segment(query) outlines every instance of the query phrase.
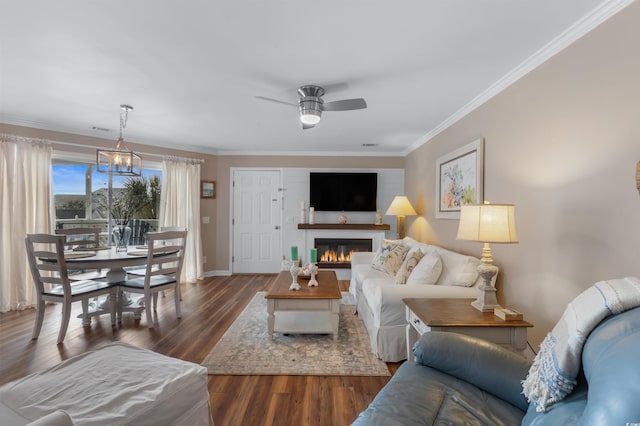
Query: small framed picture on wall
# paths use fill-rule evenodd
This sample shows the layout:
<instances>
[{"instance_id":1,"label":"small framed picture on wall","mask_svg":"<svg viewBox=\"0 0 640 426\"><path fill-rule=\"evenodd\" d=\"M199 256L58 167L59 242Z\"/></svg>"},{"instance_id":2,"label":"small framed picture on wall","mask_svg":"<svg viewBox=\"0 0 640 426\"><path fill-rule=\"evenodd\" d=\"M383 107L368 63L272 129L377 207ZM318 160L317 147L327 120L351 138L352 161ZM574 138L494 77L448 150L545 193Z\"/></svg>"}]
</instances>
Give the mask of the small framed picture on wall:
<instances>
[{"instance_id":1,"label":"small framed picture on wall","mask_svg":"<svg viewBox=\"0 0 640 426\"><path fill-rule=\"evenodd\" d=\"M206 199L215 199L216 197L216 182L214 181L201 180L201 198Z\"/></svg>"}]
</instances>

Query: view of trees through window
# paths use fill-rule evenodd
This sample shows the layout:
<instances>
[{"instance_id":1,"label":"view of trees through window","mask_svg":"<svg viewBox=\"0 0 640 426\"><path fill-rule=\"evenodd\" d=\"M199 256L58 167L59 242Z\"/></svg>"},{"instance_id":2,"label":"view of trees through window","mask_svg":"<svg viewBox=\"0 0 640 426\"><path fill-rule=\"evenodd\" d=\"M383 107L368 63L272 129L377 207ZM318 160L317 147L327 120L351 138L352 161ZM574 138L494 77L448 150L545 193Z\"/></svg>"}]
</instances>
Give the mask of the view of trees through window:
<instances>
[{"instance_id":1,"label":"view of trees through window","mask_svg":"<svg viewBox=\"0 0 640 426\"><path fill-rule=\"evenodd\" d=\"M109 218L108 202L109 180L109 175L96 172L94 164L85 164L55 161L52 168L56 217L58 223L75 220L94 221L102 222L106 225ZM112 176L112 202L124 201L135 210L131 217L135 219L157 219L160 196L161 180L161 170L142 169L142 177Z\"/></svg>"}]
</instances>

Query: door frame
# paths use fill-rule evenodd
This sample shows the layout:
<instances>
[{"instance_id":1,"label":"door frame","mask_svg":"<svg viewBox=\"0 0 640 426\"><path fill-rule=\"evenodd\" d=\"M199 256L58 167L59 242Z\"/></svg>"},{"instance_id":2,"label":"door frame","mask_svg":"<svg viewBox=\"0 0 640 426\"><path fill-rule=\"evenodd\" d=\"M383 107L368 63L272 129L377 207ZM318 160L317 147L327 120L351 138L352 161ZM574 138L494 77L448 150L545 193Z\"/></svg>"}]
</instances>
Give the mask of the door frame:
<instances>
[{"instance_id":1,"label":"door frame","mask_svg":"<svg viewBox=\"0 0 640 426\"><path fill-rule=\"evenodd\" d=\"M229 253L228 257L229 261L229 270L232 276L235 272L233 267L234 243L235 239L233 222L234 218L235 193L234 186L234 173L237 171L274 171L280 173L279 188L281 203L281 211L278 236L279 244L282 250L283 238L284 212L284 190L283 183L284 169L276 167L230 167L229 186L230 201L229 204L229 220L228 224L229 234Z\"/></svg>"}]
</instances>

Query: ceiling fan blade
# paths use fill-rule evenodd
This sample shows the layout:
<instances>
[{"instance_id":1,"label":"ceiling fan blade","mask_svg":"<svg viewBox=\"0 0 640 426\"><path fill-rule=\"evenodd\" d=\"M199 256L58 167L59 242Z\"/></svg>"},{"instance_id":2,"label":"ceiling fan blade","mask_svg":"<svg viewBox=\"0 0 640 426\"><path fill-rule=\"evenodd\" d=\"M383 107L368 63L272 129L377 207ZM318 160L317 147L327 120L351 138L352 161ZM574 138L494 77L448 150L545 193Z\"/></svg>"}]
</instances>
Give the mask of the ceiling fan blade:
<instances>
[{"instance_id":1,"label":"ceiling fan blade","mask_svg":"<svg viewBox=\"0 0 640 426\"><path fill-rule=\"evenodd\" d=\"M338 82L340 83L326 84L321 84L322 87L325 91L325 93L330 93L332 94L336 92L348 90L349 88L349 84L345 82Z\"/></svg>"},{"instance_id":2,"label":"ceiling fan blade","mask_svg":"<svg viewBox=\"0 0 640 426\"><path fill-rule=\"evenodd\" d=\"M352 99L348 99L330 102L324 103L322 109L326 111L343 111L352 110L363 109L367 107L366 101L361 98L356 98Z\"/></svg>"},{"instance_id":3,"label":"ceiling fan blade","mask_svg":"<svg viewBox=\"0 0 640 426\"><path fill-rule=\"evenodd\" d=\"M255 96L255 98L272 102L283 104L296 107L299 105L295 104L288 102L275 99L267 97L259 96Z\"/></svg>"},{"instance_id":4,"label":"ceiling fan blade","mask_svg":"<svg viewBox=\"0 0 640 426\"><path fill-rule=\"evenodd\" d=\"M310 129L316 126L314 125L316 124L308 124L302 123L302 126L303 130Z\"/></svg>"}]
</instances>

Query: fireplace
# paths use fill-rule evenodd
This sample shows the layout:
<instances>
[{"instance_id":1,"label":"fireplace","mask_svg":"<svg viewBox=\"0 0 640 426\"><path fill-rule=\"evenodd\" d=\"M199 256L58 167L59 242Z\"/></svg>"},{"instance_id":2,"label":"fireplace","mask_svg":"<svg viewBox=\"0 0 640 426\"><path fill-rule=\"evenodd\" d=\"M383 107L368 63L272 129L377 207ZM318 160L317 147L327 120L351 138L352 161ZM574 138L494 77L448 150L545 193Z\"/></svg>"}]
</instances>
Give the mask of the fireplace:
<instances>
[{"instance_id":1,"label":"fireplace","mask_svg":"<svg viewBox=\"0 0 640 426\"><path fill-rule=\"evenodd\" d=\"M351 253L356 252L365 252L372 251L372 239L342 238L315 238L314 245L317 250L318 267L323 268L350 268L351 257Z\"/></svg>"}]
</instances>

